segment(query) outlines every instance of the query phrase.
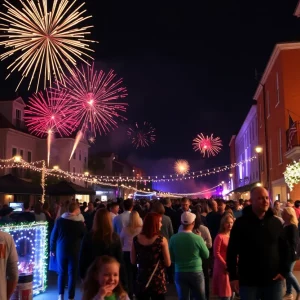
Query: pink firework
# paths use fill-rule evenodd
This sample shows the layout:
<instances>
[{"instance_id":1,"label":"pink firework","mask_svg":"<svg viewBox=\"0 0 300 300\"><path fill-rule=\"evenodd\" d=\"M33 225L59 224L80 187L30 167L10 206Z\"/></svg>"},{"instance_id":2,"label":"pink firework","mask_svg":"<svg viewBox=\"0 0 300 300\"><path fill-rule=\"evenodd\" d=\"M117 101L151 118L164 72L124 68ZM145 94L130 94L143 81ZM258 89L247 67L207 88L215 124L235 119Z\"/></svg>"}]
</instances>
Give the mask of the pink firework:
<instances>
[{"instance_id":1,"label":"pink firework","mask_svg":"<svg viewBox=\"0 0 300 300\"><path fill-rule=\"evenodd\" d=\"M153 128L151 124L147 122L142 123L144 124L139 125L137 122L134 127L129 128L127 133L131 140L133 145L137 148L142 147L146 147L155 142L155 128Z\"/></svg>"},{"instance_id":2,"label":"pink firework","mask_svg":"<svg viewBox=\"0 0 300 300\"><path fill-rule=\"evenodd\" d=\"M193 141L193 147L195 151L200 151L203 155L204 158L207 154L207 157L214 156L215 156L221 151L222 143L221 139L218 137L214 138L212 133L210 137L208 136L205 137L202 133L197 135L197 136Z\"/></svg>"},{"instance_id":3,"label":"pink firework","mask_svg":"<svg viewBox=\"0 0 300 300\"><path fill-rule=\"evenodd\" d=\"M59 91L50 89L52 90L46 90L46 92L40 92L36 94L29 98L29 103L25 112L25 116L24 118L27 126L30 132L38 136L45 136L51 133L57 133L61 136L69 136L74 130L76 126L76 120L73 116L73 112L70 106L71 99L67 92L63 90Z\"/></svg>"},{"instance_id":4,"label":"pink firework","mask_svg":"<svg viewBox=\"0 0 300 300\"><path fill-rule=\"evenodd\" d=\"M121 79L116 80L116 75L113 70L109 71L107 74L103 71L96 71L93 64L92 66L82 66L81 70L77 69L73 69L71 77L65 77L65 82L64 86L71 98L71 103L70 108L73 111L74 117L79 122L83 135L88 131L90 131L94 137L98 131L100 135L109 131L117 127L117 123L116 119L124 120L125 118L120 114L126 111L128 104L120 101L127 96L127 89L122 86L123 80Z\"/></svg>"}]
</instances>

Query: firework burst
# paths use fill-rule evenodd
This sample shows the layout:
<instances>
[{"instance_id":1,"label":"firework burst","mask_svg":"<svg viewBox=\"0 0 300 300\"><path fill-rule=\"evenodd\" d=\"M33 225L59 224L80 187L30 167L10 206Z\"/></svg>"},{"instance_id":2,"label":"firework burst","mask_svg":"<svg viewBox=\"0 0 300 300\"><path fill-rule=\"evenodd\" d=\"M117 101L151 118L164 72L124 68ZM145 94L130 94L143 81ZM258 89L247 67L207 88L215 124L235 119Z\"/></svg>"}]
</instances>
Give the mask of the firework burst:
<instances>
[{"instance_id":1,"label":"firework burst","mask_svg":"<svg viewBox=\"0 0 300 300\"><path fill-rule=\"evenodd\" d=\"M212 133L210 137L208 136L205 137L202 133L197 135L197 136L193 141L193 147L195 151L200 151L203 155L204 158L207 154L207 157L214 156L215 156L221 151L222 143L221 139L218 137L214 138Z\"/></svg>"},{"instance_id":2,"label":"firework burst","mask_svg":"<svg viewBox=\"0 0 300 300\"><path fill-rule=\"evenodd\" d=\"M95 41L85 39L85 36L90 34L89 30L92 26L76 27L80 24L92 16L84 16L85 10L81 10L84 3L74 8L76 1L62 0L53 0L52 9L48 13L48 0L19 0L23 8L19 9L11 4L11 0L4 0L4 6L7 10L7 13L0 12L0 19L6 23L0 25L0 29L3 33L0 37L4 38L4 41L0 42L8 50L0 56L0 59L3 60L11 56L18 55L8 67L9 73L8 77L15 71L21 72L22 77L16 89L26 77L30 77L28 90L31 86L33 79L37 76L36 92L37 91L43 78L44 83L43 85L45 89L48 81L50 85L53 79L63 81L64 68L71 72L73 66L76 66L76 59L83 61L87 63L86 59L93 59L88 53L93 51L88 46Z\"/></svg>"},{"instance_id":3,"label":"firework burst","mask_svg":"<svg viewBox=\"0 0 300 300\"><path fill-rule=\"evenodd\" d=\"M70 107L73 111L74 117L80 124L81 130L84 135L87 131L95 138L97 131L100 135L108 133L112 129L117 127L117 119L125 120L126 118L120 114L126 111L128 103L119 101L127 96L127 91L125 87L122 87L122 79L114 80L116 79L116 75L113 70L109 71L107 74L102 71L99 72L95 70L93 66L82 67L82 70L75 69L70 77L65 77L65 83L63 88L68 92L72 100Z\"/></svg>"},{"instance_id":4,"label":"firework burst","mask_svg":"<svg viewBox=\"0 0 300 300\"><path fill-rule=\"evenodd\" d=\"M182 175L186 174L188 173L190 169L190 165L189 164L186 160L180 160L182 159L178 160L177 160L174 165L174 169L177 174Z\"/></svg>"},{"instance_id":5,"label":"firework burst","mask_svg":"<svg viewBox=\"0 0 300 300\"><path fill-rule=\"evenodd\" d=\"M25 111L24 119L28 128L31 133L42 137L47 135L48 161L49 166L51 146L54 134L57 133L61 136L66 136L70 135L77 125L77 123L73 117L72 111L70 108L70 103L71 99L66 91L50 90L46 90L46 93L40 92L30 97L28 107Z\"/></svg>"},{"instance_id":6,"label":"firework burst","mask_svg":"<svg viewBox=\"0 0 300 300\"><path fill-rule=\"evenodd\" d=\"M151 124L147 122L143 122L140 126L137 122L134 127L129 128L127 133L131 140L133 145L137 148L142 147L146 147L155 142L155 128L153 128Z\"/></svg>"}]
</instances>

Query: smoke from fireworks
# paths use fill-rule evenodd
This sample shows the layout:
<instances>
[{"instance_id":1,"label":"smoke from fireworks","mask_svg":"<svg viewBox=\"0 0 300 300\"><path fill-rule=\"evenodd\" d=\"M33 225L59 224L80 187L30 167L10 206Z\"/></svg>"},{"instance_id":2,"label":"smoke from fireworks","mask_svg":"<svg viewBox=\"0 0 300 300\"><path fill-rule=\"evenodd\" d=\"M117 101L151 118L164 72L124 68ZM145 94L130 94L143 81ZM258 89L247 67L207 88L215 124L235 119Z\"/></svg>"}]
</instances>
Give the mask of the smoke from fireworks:
<instances>
[{"instance_id":1,"label":"smoke from fireworks","mask_svg":"<svg viewBox=\"0 0 300 300\"><path fill-rule=\"evenodd\" d=\"M47 143L48 147L48 164L49 166L50 154L50 150L53 137L53 134L57 133L61 136L69 136L73 132L76 127L76 122L73 116L72 110L70 108L70 103L71 99L66 91L50 90L45 90L47 91L35 94L29 98L29 103L25 111L24 119L30 133L42 137L48 135L48 139Z\"/></svg>"},{"instance_id":2,"label":"smoke from fireworks","mask_svg":"<svg viewBox=\"0 0 300 300\"><path fill-rule=\"evenodd\" d=\"M48 13L48 0L19 0L23 8L19 9L11 4L11 1L5 0L3 5L7 8L7 13L0 12L0 19L6 23L0 25L0 30L4 32L1 36L4 40L0 44L9 49L4 54L0 55L0 59L3 60L13 55L18 55L8 67L10 73L7 77L14 71L22 72L22 77L17 87L17 90L24 78L30 76L29 89L35 76L37 76L36 92L43 76L43 85L46 89L47 80L51 84L53 78L62 81L65 67L70 73L72 67L76 65L76 58L87 63L85 59L92 58L87 52L94 52L89 48L89 44L95 41L85 39L85 36L90 34L89 29L94 26L85 26L81 28L77 26L92 16L84 16L85 10L81 10L84 3L73 9L76 1L71 2L68 0L53 0L52 9Z\"/></svg>"},{"instance_id":3,"label":"smoke from fireworks","mask_svg":"<svg viewBox=\"0 0 300 300\"><path fill-rule=\"evenodd\" d=\"M132 144L137 148L142 147L146 147L155 142L155 128L153 128L151 124L147 122L142 123L144 124L139 125L137 122L134 127L130 127L127 132L129 137L130 137Z\"/></svg>"},{"instance_id":4,"label":"smoke from fireworks","mask_svg":"<svg viewBox=\"0 0 300 300\"><path fill-rule=\"evenodd\" d=\"M189 163L185 160L180 160L182 159L175 161L174 169L177 174L183 175L188 173L190 169Z\"/></svg>"},{"instance_id":5,"label":"smoke from fireworks","mask_svg":"<svg viewBox=\"0 0 300 300\"><path fill-rule=\"evenodd\" d=\"M214 138L212 133L210 137L208 136L205 137L202 133L197 135L197 136L193 141L193 147L195 151L200 151L203 155L204 158L207 154L207 157L214 156L215 156L221 151L222 143L221 139L218 137Z\"/></svg>"}]
</instances>

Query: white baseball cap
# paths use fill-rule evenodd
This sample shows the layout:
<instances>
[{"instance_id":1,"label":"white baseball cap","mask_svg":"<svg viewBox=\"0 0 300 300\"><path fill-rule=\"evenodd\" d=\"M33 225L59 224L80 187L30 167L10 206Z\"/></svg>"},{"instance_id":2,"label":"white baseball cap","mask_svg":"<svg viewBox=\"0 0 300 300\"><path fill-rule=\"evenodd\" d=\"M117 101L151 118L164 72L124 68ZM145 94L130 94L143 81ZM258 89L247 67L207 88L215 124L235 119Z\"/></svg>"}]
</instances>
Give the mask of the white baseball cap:
<instances>
[{"instance_id":1,"label":"white baseball cap","mask_svg":"<svg viewBox=\"0 0 300 300\"><path fill-rule=\"evenodd\" d=\"M184 225L188 225L192 224L195 220L196 219L196 215L190 212L183 212L181 216L181 223Z\"/></svg>"}]
</instances>

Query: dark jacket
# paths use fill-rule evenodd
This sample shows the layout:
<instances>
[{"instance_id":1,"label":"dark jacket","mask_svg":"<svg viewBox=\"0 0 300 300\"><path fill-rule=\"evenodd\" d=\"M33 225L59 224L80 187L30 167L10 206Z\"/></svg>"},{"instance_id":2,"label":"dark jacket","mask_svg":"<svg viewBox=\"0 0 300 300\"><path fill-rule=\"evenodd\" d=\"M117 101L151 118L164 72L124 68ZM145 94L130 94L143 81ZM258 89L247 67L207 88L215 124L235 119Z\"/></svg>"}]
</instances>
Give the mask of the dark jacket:
<instances>
[{"instance_id":1,"label":"dark jacket","mask_svg":"<svg viewBox=\"0 0 300 300\"><path fill-rule=\"evenodd\" d=\"M79 260L79 268L80 278L84 280L87 270L95 259L96 258L105 255L111 256L115 258L119 262L121 266L120 271L120 277L123 285L126 289L127 284L126 273L124 266L122 247L121 242L119 237L115 232L113 235L112 243L108 245L102 240L93 240L92 232L88 232L84 237L82 241Z\"/></svg>"},{"instance_id":2,"label":"dark jacket","mask_svg":"<svg viewBox=\"0 0 300 300\"><path fill-rule=\"evenodd\" d=\"M235 221L231 233L227 253L227 264L230 280L235 280L239 279L240 286L262 286L267 285L273 282L273 279L277 274L286 275L285 242L282 236L283 228L279 219L274 216L270 207L263 219L259 219L252 210L252 206L248 206L243 211L243 215Z\"/></svg>"},{"instance_id":3,"label":"dark jacket","mask_svg":"<svg viewBox=\"0 0 300 300\"><path fill-rule=\"evenodd\" d=\"M177 233L178 229L180 225L180 223L178 223L178 219L177 212L171 208L166 206L164 207L165 209L165 215L169 217L171 220L174 233Z\"/></svg>"},{"instance_id":4,"label":"dark jacket","mask_svg":"<svg viewBox=\"0 0 300 300\"><path fill-rule=\"evenodd\" d=\"M285 240L286 240L287 254L287 262L290 264L296 260L297 260L297 248L299 240L299 232L297 226L293 224L285 226L284 227L283 232Z\"/></svg>"},{"instance_id":5,"label":"dark jacket","mask_svg":"<svg viewBox=\"0 0 300 300\"><path fill-rule=\"evenodd\" d=\"M212 211L208 213L206 217L206 223L211 235L212 239L213 242L214 240L218 234L219 233L221 220L224 215L225 214L221 214L218 212L216 212Z\"/></svg>"},{"instance_id":6,"label":"dark jacket","mask_svg":"<svg viewBox=\"0 0 300 300\"><path fill-rule=\"evenodd\" d=\"M80 248L81 240L85 233L86 229L83 222L75 220L75 218L69 217L66 215L69 213L65 213L56 221L53 229L51 234L50 245L50 251L55 253L57 249L64 252L71 254L78 255Z\"/></svg>"}]
</instances>

